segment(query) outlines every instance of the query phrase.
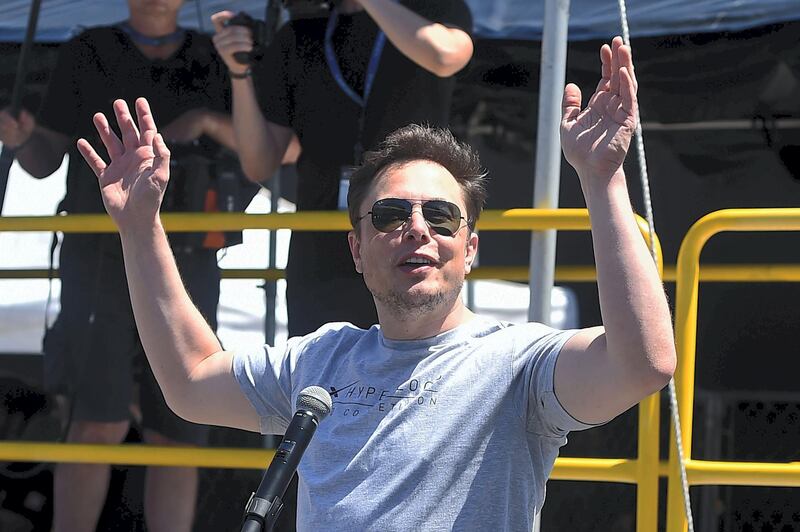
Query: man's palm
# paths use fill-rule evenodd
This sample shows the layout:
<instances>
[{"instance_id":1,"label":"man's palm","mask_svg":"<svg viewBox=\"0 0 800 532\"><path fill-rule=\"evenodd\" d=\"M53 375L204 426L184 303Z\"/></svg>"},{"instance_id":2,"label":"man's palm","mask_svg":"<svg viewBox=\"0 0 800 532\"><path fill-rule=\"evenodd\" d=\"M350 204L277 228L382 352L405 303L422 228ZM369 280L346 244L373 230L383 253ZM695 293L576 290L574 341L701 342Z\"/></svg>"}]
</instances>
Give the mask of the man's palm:
<instances>
[{"instance_id":1,"label":"man's palm","mask_svg":"<svg viewBox=\"0 0 800 532\"><path fill-rule=\"evenodd\" d=\"M561 128L561 143L566 158L578 171L579 175L610 177L620 168L627 153L637 120L636 97L636 82L629 48L622 46L621 38L615 38L611 47L606 45L601 50L602 78L585 109L581 110L581 93L576 85L570 84L565 87Z\"/></svg>"},{"instance_id":2,"label":"man's palm","mask_svg":"<svg viewBox=\"0 0 800 532\"><path fill-rule=\"evenodd\" d=\"M135 125L124 101L118 100L113 104L121 134L122 140L111 130L105 116L100 113L95 115L94 122L111 160L108 166L85 139L79 140L78 147L81 153L98 178L105 207L118 226L127 222L143 221L149 223L157 214L169 176L169 152L157 131L147 101L141 98L136 103L139 128Z\"/></svg>"}]
</instances>

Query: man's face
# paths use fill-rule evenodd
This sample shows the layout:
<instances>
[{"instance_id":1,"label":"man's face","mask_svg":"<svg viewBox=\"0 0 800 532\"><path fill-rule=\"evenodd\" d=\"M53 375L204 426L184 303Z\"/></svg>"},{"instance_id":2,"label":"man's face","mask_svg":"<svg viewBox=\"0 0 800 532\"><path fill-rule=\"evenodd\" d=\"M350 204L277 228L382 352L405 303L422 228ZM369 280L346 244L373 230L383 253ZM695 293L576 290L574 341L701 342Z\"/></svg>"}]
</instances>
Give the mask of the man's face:
<instances>
[{"instance_id":1,"label":"man's face","mask_svg":"<svg viewBox=\"0 0 800 532\"><path fill-rule=\"evenodd\" d=\"M433 231L422 215L422 202L429 200L444 200L456 204L465 218L467 211L461 188L451 174L440 165L427 161L417 161L389 168L374 183L359 209L359 217L371 210L375 201L388 198L411 199L413 204L411 217L396 229L385 233L373 227L370 214L364 217L349 236L351 250L357 271L363 274L365 283L373 295L378 306L401 312L424 312L452 304L459 297L465 275L469 272L477 251L478 237L468 229L465 219L452 237L441 235Z\"/></svg>"},{"instance_id":2,"label":"man's face","mask_svg":"<svg viewBox=\"0 0 800 532\"><path fill-rule=\"evenodd\" d=\"M150 15L176 13L180 10L184 0L128 0L128 5L131 12L136 12Z\"/></svg>"}]
</instances>

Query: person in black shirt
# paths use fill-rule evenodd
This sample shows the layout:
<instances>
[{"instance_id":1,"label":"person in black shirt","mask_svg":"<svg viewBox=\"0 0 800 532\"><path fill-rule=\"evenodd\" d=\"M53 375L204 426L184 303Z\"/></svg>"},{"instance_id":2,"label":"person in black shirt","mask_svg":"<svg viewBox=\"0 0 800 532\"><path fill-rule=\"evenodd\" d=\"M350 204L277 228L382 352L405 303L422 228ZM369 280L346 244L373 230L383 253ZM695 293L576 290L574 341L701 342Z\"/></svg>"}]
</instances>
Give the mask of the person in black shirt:
<instances>
[{"instance_id":1,"label":"person in black shirt","mask_svg":"<svg viewBox=\"0 0 800 532\"><path fill-rule=\"evenodd\" d=\"M6 112L0 112L0 141L16 149L17 162L37 179L47 177L60 167L65 153L71 155L67 173L67 193L58 210L70 213L102 213L103 205L94 175L84 164L74 144L79 137L99 139L91 120L96 111L108 113L117 97L133 103L136 97L148 96L159 119L167 125L163 134L186 149L183 161L177 149L174 170L187 175L168 199L179 210L192 210L207 199L209 166L198 163L201 158L211 159L224 148L236 149L230 115L230 93L226 72L209 37L177 27L177 16L183 0L148 1L129 0L130 19L112 27L90 28L64 44L46 96L36 118L24 110L17 120ZM126 437L131 421L131 404L138 402L142 415L143 436L146 442L164 445L206 444L208 427L182 421L169 410L145 360L131 309L118 234L65 234L60 253L61 312L45 339L45 381L49 390L66 396L72 404L68 441L83 443L119 443ZM54 482L54 531L94 531L104 504L110 476L109 465L79 464L56 464ZM193 522L198 481L197 468L150 468L145 481L145 517L149 531L190 531ZM184 233L170 238L184 282L207 322L215 329L219 290L219 268L209 234L194 241Z\"/></svg>"},{"instance_id":2,"label":"person in black shirt","mask_svg":"<svg viewBox=\"0 0 800 532\"><path fill-rule=\"evenodd\" d=\"M302 148L297 164L297 207L298 211L345 209L348 169L360 163L362 153L376 146L389 132L409 123L447 126L455 75L472 58L471 14L463 0L344 0L327 17L291 21L282 27L260 61L249 67L235 61L233 53L252 50L253 43L249 28L225 23L235 15L227 10L211 17L217 31L213 42L230 70L232 82L233 120L243 171L254 182L263 182L271 177L295 134ZM297 232L292 235L286 274L289 336L303 335L330 321L347 321L365 328L377 322L374 304L348 253L345 233Z\"/></svg>"}]
</instances>

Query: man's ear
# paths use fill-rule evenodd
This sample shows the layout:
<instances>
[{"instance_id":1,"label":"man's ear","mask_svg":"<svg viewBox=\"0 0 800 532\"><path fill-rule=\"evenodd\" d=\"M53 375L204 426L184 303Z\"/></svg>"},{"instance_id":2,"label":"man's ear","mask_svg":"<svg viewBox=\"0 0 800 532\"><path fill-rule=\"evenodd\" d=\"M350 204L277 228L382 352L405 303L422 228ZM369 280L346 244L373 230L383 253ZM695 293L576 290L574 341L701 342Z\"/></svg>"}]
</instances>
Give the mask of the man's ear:
<instances>
[{"instance_id":1,"label":"man's ear","mask_svg":"<svg viewBox=\"0 0 800 532\"><path fill-rule=\"evenodd\" d=\"M479 239L477 233L471 232L469 237L466 242L465 253L465 275L471 272L472 265L477 255L478 247L478 243Z\"/></svg>"},{"instance_id":2,"label":"man's ear","mask_svg":"<svg viewBox=\"0 0 800 532\"><path fill-rule=\"evenodd\" d=\"M357 235L355 230L348 231L348 241L352 257L355 265L355 269L358 273L363 274L361 257L360 250L360 241Z\"/></svg>"}]
</instances>

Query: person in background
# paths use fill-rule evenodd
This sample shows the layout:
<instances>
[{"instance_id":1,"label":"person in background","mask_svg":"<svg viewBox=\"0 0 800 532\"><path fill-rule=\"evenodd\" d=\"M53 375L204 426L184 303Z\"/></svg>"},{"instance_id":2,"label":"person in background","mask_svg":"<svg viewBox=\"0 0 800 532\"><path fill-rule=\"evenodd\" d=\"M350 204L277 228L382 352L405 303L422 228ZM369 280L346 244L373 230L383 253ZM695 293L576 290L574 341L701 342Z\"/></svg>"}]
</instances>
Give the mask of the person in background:
<instances>
[{"instance_id":1,"label":"person in background","mask_svg":"<svg viewBox=\"0 0 800 532\"><path fill-rule=\"evenodd\" d=\"M108 111L114 99L146 95L167 123L162 133L187 156L173 159L173 172L179 179L173 182L164 209L205 211L214 182L217 154L236 148L230 115L230 89L226 71L209 37L177 26L182 0L128 0L129 17L118 25L88 29L63 45L44 100L36 118L24 110L17 120L5 111L0 114L0 141L16 150L17 161L35 178L45 178L58 169L65 154L70 154L66 195L58 210L70 213L101 213L104 207L93 176L74 147L78 137L98 139L90 120L96 110ZM60 250L61 311L45 339L45 381L49 390L68 398L70 414L67 441L79 443L118 443L124 440L131 424L131 405L138 402L144 441L161 445L205 445L209 427L185 422L167 408L142 353L128 294L118 234L86 234L66 233ZM111 470L108 465L58 463L54 475L54 530L70 532L95 531L107 494ZM198 477L197 468L147 467L144 504L146 525L150 531L190 531L194 517ZM221 234L182 234L171 235L171 245L187 289L211 331L216 330L220 275L216 256Z\"/></svg>"},{"instance_id":2,"label":"person in background","mask_svg":"<svg viewBox=\"0 0 800 532\"><path fill-rule=\"evenodd\" d=\"M456 73L467 64L473 53L471 13L463 0L344 0L335 4L328 17L293 20L282 27L261 58L250 59L252 64L239 63L234 54L254 53L253 35L249 27L235 23L233 12L223 11L212 16L216 31L213 41L230 72L233 103L233 122L243 170L252 181L262 183L272 176L295 135L302 149L297 162L297 211L346 209L348 176L353 166L359 164L364 151L372 148L392 130L412 122L447 126ZM353 271L344 232L297 232L292 235L286 271L287 287L288 332L290 336L306 334L331 321L348 321L366 328L377 321L374 304L359 275Z\"/></svg>"}]
</instances>

